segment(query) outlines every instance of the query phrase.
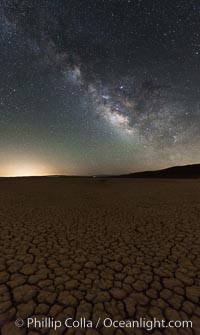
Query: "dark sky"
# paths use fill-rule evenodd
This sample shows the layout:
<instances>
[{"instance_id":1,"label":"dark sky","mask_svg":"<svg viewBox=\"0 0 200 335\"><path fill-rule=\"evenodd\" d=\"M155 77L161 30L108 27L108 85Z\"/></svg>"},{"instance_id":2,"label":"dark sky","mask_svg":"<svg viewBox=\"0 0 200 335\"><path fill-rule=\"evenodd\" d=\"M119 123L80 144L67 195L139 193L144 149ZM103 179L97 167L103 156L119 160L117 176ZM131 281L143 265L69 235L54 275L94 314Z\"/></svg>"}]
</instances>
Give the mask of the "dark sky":
<instances>
[{"instance_id":1,"label":"dark sky","mask_svg":"<svg viewBox=\"0 0 200 335\"><path fill-rule=\"evenodd\" d=\"M0 145L0 175L61 174L89 174L130 172L147 169L156 169L168 166L200 162L200 5L199 1L131 0L1 0L0 7Z\"/></svg>"}]
</instances>

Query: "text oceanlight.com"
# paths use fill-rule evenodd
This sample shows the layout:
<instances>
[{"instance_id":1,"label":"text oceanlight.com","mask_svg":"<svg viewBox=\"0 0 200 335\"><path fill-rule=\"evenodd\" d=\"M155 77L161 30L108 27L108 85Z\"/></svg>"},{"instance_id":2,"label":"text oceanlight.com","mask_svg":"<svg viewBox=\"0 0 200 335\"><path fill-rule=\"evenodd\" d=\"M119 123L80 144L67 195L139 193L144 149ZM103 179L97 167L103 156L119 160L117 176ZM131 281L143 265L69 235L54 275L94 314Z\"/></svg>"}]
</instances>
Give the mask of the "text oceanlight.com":
<instances>
[{"instance_id":1,"label":"text oceanlight.com","mask_svg":"<svg viewBox=\"0 0 200 335\"><path fill-rule=\"evenodd\" d=\"M37 317L30 317L25 321L21 319L17 319L15 323L17 327L21 327L25 326L28 328L35 328L39 329L44 328L52 329L56 330L64 326L67 328L97 328L102 327L109 328L113 327L114 328L143 328L150 331L156 328L192 328L192 321L188 320L182 321L184 320L173 320L169 321L163 320L158 320L156 317L151 320L144 318L140 318L137 320L112 320L111 318L107 318L103 319L99 318L95 322L91 320L86 320L85 318L81 318L78 320L74 320L71 318L66 318L65 322L48 317L37 319Z\"/></svg>"}]
</instances>

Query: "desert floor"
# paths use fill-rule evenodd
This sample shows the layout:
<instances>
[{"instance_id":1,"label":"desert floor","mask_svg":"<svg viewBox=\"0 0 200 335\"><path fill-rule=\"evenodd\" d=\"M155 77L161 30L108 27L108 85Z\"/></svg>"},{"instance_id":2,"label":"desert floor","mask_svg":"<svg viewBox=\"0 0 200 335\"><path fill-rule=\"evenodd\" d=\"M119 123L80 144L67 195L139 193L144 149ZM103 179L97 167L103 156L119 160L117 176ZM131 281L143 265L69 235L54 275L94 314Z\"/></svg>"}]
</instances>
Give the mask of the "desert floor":
<instances>
[{"instance_id":1,"label":"desert floor","mask_svg":"<svg viewBox=\"0 0 200 335\"><path fill-rule=\"evenodd\" d=\"M2 335L71 334L118 334L167 334L200 334L200 180L139 180L72 178L42 178L0 179L0 322ZM193 320L193 329L155 329L151 332L144 329L118 329L102 327L102 319L120 320L145 318L151 320L155 318L167 320ZM27 319L34 316L39 320L45 316L63 321L69 317L76 319L85 318L94 322L101 318L98 330L92 329L67 329L63 326L56 331L46 328L38 329L17 328L14 323L17 318Z\"/></svg>"}]
</instances>

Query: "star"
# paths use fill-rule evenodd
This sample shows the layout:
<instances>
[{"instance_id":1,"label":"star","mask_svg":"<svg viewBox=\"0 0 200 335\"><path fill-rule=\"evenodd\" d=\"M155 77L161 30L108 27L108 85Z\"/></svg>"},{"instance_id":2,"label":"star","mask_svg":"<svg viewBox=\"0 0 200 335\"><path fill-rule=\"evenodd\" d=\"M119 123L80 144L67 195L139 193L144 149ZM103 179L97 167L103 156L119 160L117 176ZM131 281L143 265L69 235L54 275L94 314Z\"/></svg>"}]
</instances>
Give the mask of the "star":
<instances>
[{"instance_id":1,"label":"star","mask_svg":"<svg viewBox=\"0 0 200 335\"><path fill-rule=\"evenodd\" d=\"M125 173L132 165L132 172L136 169L154 169L171 165L200 162L199 150L200 140L199 130L200 122L199 107L200 103L199 54L199 6L184 0L174 2L172 6L165 0L159 3L154 0L150 3L143 0L110 1L75 1L39 0L35 2L2 0L0 6L1 52L0 68L1 72L0 82L0 158L1 162L0 175L4 173L6 166L16 163L19 151L24 165L29 166L29 162L36 161L38 166L52 165L57 174L63 172L75 174L122 172L122 164Z\"/></svg>"}]
</instances>

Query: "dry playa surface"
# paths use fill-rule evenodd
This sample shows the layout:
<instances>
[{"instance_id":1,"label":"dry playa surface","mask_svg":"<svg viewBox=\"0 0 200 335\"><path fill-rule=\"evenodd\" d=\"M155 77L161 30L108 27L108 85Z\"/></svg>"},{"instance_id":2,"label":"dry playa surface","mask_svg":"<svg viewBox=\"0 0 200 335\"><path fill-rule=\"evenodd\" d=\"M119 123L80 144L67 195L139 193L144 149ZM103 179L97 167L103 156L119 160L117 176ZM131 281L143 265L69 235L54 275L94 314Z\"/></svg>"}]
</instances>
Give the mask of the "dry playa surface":
<instances>
[{"instance_id":1,"label":"dry playa surface","mask_svg":"<svg viewBox=\"0 0 200 335\"><path fill-rule=\"evenodd\" d=\"M75 334L102 335L145 334L181 334L185 335L200 334L200 180L152 180L68 178L49 178L0 179L0 326L2 335ZM107 318L115 320L163 319L167 322L173 320L191 320L194 328L166 328L149 331L143 328L139 329L104 327L102 321ZM67 318L74 320L84 318L94 323L101 318L98 329L74 328L67 328L63 325L55 331L46 327L34 329L16 327L15 320L19 318L25 319L36 316L38 320L48 317L63 322Z\"/></svg>"}]
</instances>

